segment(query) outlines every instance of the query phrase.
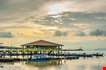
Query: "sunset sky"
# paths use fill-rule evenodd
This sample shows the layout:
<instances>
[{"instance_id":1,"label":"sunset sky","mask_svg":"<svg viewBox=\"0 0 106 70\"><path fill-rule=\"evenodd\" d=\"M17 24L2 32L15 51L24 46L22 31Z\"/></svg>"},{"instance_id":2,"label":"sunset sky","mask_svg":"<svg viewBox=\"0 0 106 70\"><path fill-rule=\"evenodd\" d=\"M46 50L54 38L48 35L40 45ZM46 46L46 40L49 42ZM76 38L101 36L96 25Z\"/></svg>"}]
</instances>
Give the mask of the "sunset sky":
<instances>
[{"instance_id":1,"label":"sunset sky","mask_svg":"<svg viewBox=\"0 0 106 70\"><path fill-rule=\"evenodd\" d=\"M37 40L42 39L55 42L64 44L65 45L64 48L79 48L81 47L86 49L105 48L106 48L106 6L106 0L0 0L0 43L2 43L6 45L15 46L19 46L22 44L33 41Z\"/></svg>"}]
</instances>

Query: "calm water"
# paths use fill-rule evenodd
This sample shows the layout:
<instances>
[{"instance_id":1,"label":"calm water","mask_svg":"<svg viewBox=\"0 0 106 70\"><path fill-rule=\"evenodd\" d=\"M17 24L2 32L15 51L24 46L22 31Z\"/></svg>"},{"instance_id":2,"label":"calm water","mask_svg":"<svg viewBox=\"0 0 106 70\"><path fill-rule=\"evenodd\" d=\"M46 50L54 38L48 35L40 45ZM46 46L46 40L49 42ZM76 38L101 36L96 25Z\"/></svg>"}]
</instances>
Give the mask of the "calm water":
<instances>
[{"instance_id":1,"label":"calm water","mask_svg":"<svg viewBox=\"0 0 106 70\"><path fill-rule=\"evenodd\" d=\"M28 63L24 62L11 64L8 64L4 63L6 64L2 63L0 65L0 70L102 70L102 67L105 66L106 66L106 52L105 51L102 53L105 53L105 57L101 57L97 58L96 57L90 58L84 58L86 59L82 58L81 58L77 60L55 60L54 62L54 60L46 62L29 62L31 63L27 62ZM93 53L98 51L85 51L88 53ZM78 53L83 53L81 52L75 52Z\"/></svg>"}]
</instances>

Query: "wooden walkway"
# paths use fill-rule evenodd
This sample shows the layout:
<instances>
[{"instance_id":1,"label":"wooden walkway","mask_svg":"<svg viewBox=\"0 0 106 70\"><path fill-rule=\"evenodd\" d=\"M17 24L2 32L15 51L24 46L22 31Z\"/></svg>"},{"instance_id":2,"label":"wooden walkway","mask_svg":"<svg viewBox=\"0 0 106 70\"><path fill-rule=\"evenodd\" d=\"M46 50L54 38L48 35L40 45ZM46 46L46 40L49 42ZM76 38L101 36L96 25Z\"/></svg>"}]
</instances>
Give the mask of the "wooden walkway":
<instances>
[{"instance_id":1,"label":"wooden walkway","mask_svg":"<svg viewBox=\"0 0 106 70\"><path fill-rule=\"evenodd\" d=\"M0 53L0 62L19 62L19 61L30 61L32 57L35 55L39 55L35 53ZM92 57L103 57L103 53L87 54L87 53L77 54L75 53L75 54L47 54L48 56L52 56L52 58L49 58L50 60L69 59L71 60L71 59L79 59L80 57L84 57L84 58L92 58ZM19 58L21 56L22 58ZM40 55L40 54L39 54Z\"/></svg>"}]
</instances>

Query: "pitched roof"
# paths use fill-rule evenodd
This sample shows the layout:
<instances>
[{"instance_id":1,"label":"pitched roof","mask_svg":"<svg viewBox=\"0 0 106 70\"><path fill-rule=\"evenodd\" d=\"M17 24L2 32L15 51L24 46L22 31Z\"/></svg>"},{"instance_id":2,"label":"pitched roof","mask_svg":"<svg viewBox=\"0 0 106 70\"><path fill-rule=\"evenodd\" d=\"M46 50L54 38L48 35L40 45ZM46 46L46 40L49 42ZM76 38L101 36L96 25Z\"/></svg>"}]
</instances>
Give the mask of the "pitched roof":
<instances>
[{"instance_id":1,"label":"pitched roof","mask_svg":"<svg viewBox=\"0 0 106 70\"><path fill-rule=\"evenodd\" d=\"M51 42L44 40L37 40L39 41L30 42L32 43L23 44L22 46L32 45L45 46L64 46L62 44L58 44L53 42Z\"/></svg>"}]
</instances>

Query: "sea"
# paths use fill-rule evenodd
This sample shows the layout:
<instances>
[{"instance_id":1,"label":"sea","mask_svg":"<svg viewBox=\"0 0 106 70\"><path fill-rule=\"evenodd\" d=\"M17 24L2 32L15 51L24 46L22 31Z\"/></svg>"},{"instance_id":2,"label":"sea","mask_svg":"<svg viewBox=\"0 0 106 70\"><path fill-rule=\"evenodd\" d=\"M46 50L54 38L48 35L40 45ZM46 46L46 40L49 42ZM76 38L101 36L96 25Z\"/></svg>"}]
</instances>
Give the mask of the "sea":
<instances>
[{"instance_id":1,"label":"sea","mask_svg":"<svg viewBox=\"0 0 106 70\"><path fill-rule=\"evenodd\" d=\"M86 58L82 58L84 57L77 59L67 60L63 59L65 60L54 60L43 62L23 62L9 63L0 63L0 70L102 70L104 66L105 68L106 66L106 51L72 51L69 53L90 53L88 54L95 53L99 53L97 52L102 53L104 53L104 57L98 57Z\"/></svg>"}]
</instances>

